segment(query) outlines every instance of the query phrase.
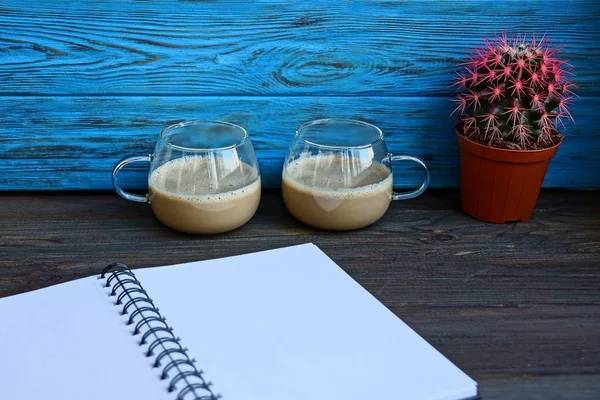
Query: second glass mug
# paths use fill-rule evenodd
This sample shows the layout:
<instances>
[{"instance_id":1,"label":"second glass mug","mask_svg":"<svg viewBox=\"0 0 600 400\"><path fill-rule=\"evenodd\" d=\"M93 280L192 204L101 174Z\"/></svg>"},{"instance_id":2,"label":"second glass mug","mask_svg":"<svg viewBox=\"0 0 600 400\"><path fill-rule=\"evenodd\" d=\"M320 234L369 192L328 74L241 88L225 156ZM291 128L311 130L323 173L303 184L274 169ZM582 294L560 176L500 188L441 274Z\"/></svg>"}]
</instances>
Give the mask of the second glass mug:
<instances>
[{"instance_id":1,"label":"second glass mug","mask_svg":"<svg viewBox=\"0 0 600 400\"><path fill-rule=\"evenodd\" d=\"M425 191L429 183L429 172L424 162L417 157L406 155L394 155L388 152L382 131L378 127L362 121L345 119L321 119L308 122L300 126L297 130L284 163L282 178L282 186L283 198L287 208L294 217L307 225L328 230L350 230L365 227L379 220L387 210L391 201L417 197ZM392 161L411 161L419 165L424 171L424 179L419 189L406 193L394 193L393 188Z\"/></svg>"},{"instance_id":2,"label":"second glass mug","mask_svg":"<svg viewBox=\"0 0 600 400\"><path fill-rule=\"evenodd\" d=\"M259 168L252 144L247 133L242 127L226 122L196 120L177 124L167 127L160 133L153 154L146 156L134 156L123 159L115 166L112 176L114 188L121 197L133 201L150 203L154 213L161 222L178 231L196 234L212 234L225 232L235 229L249 221L256 212L261 197L261 184ZM118 184L118 173L125 165L136 162L151 162L148 178L149 193L145 195L138 195L126 192Z\"/></svg>"}]
</instances>

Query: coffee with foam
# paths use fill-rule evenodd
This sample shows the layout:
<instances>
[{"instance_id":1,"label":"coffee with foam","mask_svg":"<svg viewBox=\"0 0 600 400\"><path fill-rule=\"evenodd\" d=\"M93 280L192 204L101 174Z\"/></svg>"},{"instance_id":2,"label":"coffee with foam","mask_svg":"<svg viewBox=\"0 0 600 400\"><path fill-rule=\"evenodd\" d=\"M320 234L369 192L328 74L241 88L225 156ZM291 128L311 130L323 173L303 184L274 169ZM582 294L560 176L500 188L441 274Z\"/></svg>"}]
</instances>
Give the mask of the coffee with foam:
<instances>
[{"instance_id":1,"label":"coffee with foam","mask_svg":"<svg viewBox=\"0 0 600 400\"><path fill-rule=\"evenodd\" d=\"M175 159L160 166L151 173L149 179L149 192L152 209L159 220L166 225L183 232L201 234L214 234L232 230L248 222L255 213L259 204L261 187L258 170L238 160L238 167L228 172L223 162L218 162L205 156L194 156Z\"/></svg>"},{"instance_id":2,"label":"coffee with foam","mask_svg":"<svg viewBox=\"0 0 600 400\"><path fill-rule=\"evenodd\" d=\"M286 165L283 172L282 183L284 201L289 211L301 222L319 228L331 230L344 230L357 229L374 223L385 213L391 200L392 190L392 175L390 169L381 163L373 162L365 166L359 159L345 157L340 154L327 154L329 155L302 156Z\"/></svg>"}]
</instances>

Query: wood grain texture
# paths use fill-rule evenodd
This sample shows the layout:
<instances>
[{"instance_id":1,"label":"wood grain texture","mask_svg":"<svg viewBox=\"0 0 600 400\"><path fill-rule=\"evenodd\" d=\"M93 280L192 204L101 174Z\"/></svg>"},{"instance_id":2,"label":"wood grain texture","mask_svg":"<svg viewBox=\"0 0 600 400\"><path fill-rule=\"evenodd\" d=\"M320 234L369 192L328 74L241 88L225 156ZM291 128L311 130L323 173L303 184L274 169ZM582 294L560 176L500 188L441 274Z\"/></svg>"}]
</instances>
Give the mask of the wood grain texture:
<instances>
[{"instance_id":1,"label":"wood grain texture","mask_svg":"<svg viewBox=\"0 0 600 400\"><path fill-rule=\"evenodd\" d=\"M0 97L0 176L0 190L44 190L111 189L111 170L118 160L124 156L150 153L161 129L171 123L182 120L199 118L218 119L239 123L247 129L255 146L265 187L279 188L283 161L296 126L310 119L332 116L362 119L380 126L387 137L389 150L395 153L416 155L423 158L431 170L431 187L458 187L459 175L458 147L453 131L454 120L448 117L453 106L446 98L351 97L184 97L28 97L17 100L12 96ZM600 137L589 127L600 126L600 114L586 110L600 108L600 97L580 98L588 107L575 107L573 113L578 123L569 127L567 139L552 162L545 181L545 187L589 188L600 187ZM421 182L421 172L401 163L394 163L396 187L413 187ZM144 190L146 186L147 167L143 166L125 175L123 181L128 188Z\"/></svg>"},{"instance_id":2,"label":"wood grain texture","mask_svg":"<svg viewBox=\"0 0 600 400\"><path fill-rule=\"evenodd\" d=\"M482 44L482 37L501 32L551 34L558 45L564 46L564 55L576 68L580 95L599 94L600 82L597 67L600 63L600 8L596 1L449 1L358 1L344 2L296 1L190 1L168 0L157 2L126 0L91 0L74 2L3 0L0 6L0 94L73 94L96 95L109 94L282 95L321 95L376 94L405 96L448 95L450 78L458 63L463 62L471 47Z\"/></svg>"},{"instance_id":3,"label":"wood grain texture","mask_svg":"<svg viewBox=\"0 0 600 400\"><path fill-rule=\"evenodd\" d=\"M573 109L577 125L569 127L570 138L562 147L546 178L545 187L600 188L600 139L596 139L600 75L596 70L600 62L600 8L595 1L496 2L492 1L361 1L324 3L317 1L184 1L84 0L73 2L3 0L0 9L0 190L69 190L110 188L110 169L121 156L150 151L155 134L171 121L200 118L222 119L243 124L251 133L259 153L265 187L279 187L282 159L295 126L314 117L343 116L367 120L381 126L389 136L391 151L422 155L433 169L432 187L457 187L457 152L452 132L449 82L454 68L483 37L506 29L510 33L550 33L576 69L580 98ZM398 168L397 187L413 187L420 179L417 171ZM141 168L128 175L129 187L143 190L145 179Z\"/></svg>"},{"instance_id":4,"label":"wood grain texture","mask_svg":"<svg viewBox=\"0 0 600 400\"><path fill-rule=\"evenodd\" d=\"M80 194L6 194L0 197L0 297L95 274L108 262L121 261L135 268L177 263L234 255L307 242L314 242L355 279L426 339L479 382L484 399L597 399L600 395L600 202L600 192L542 192L539 204L531 220L524 223L500 225L488 224L471 219L459 211L459 200L457 191L430 191L419 199L394 204L382 220L367 229L343 233L333 233L311 229L300 224L287 213L279 194L270 192L263 196L257 215L242 229L220 236L196 237L169 230L154 219L148 206L127 202L110 193Z\"/></svg>"}]
</instances>

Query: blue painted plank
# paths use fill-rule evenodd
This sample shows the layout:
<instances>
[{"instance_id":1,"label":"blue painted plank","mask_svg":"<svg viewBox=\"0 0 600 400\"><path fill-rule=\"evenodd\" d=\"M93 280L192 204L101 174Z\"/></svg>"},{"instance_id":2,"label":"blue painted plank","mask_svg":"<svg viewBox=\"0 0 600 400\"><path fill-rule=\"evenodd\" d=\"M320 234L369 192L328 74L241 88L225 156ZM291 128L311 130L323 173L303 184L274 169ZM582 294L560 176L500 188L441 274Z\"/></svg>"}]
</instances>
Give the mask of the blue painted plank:
<instances>
[{"instance_id":1,"label":"blue painted plank","mask_svg":"<svg viewBox=\"0 0 600 400\"><path fill-rule=\"evenodd\" d=\"M265 186L271 188L279 187L282 162L295 129L301 122L315 118L335 116L362 119L380 126L386 135L389 147L392 152L418 155L425 159L432 171L432 187L458 187L458 151L453 132L454 120L448 117L453 105L446 98L360 97L164 97L29 97L19 99L9 96L0 98L0 190L44 190L111 189L110 172L116 161L125 155L151 153L156 136L164 126L182 120L201 118L220 119L238 123L247 128L256 147ZM544 187L567 188L600 188L600 142L596 131L600 124L600 97L583 97L572 110L578 124L569 126L569 136L561 147L548 172ZM408 187L416 184L420 177L418 173L396 165L396 187ZM146 186L144 170L139 168L126 176L127 187L143 190Z\"/></svg>"},{"instance_id":2,"label":"blue painted plank","mask_svg":"<svg viewBox=\"0 0 600 400\"><path fill-rule=\"evenodd\" d=\"M499 1L495 0L393 1L178 1L91 0L69 1L41 0L2 0L0 8L0 94L91 95L120 94L147 95L372 95L401 96L448 95L448 86L453 69L467 55L467 49L482 42L480 37L507 29L511 33L550 33L559 45L565 46L564 54L575 67L581 95L600 95L600 81L597 67L600 63L600 7L596 0L580 1Z\"/></svg>"}]
</instances>

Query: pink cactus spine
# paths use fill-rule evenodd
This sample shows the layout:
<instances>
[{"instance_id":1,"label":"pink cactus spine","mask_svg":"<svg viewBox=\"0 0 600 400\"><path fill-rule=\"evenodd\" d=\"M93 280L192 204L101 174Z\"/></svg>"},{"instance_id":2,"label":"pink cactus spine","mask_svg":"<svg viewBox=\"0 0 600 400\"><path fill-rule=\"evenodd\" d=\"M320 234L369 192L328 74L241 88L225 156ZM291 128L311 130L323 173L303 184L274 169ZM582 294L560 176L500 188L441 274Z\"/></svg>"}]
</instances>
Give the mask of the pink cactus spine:
<instances>
[{"instance_id":1,"label":"pink cactus spine","mask_svg":"<svg viewBox=\"0 0 600 400\"><path fill-rule=\"evenodd\" d=\"M550 47L546 36L537 41L534 35L530 40L518 37L509 40L505 34L492 40L485 40L485 46L476 50L467 63L463 63L464 71L457 74L454 86L458 86L456 100L457 106L452 114L459 113L462 118L464 133L467 137L476 136L488 145L519 149L542 148L554 145L560 137L557 128L557 124L564 125L567 120L573 120L569 108L574 96L572 89L576 86L566 78L571 75L571 65L557 58L558 50Z\"/></svg>"}]
</instances>

